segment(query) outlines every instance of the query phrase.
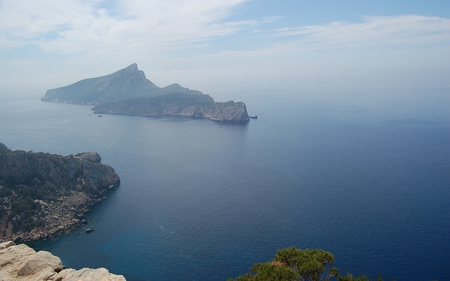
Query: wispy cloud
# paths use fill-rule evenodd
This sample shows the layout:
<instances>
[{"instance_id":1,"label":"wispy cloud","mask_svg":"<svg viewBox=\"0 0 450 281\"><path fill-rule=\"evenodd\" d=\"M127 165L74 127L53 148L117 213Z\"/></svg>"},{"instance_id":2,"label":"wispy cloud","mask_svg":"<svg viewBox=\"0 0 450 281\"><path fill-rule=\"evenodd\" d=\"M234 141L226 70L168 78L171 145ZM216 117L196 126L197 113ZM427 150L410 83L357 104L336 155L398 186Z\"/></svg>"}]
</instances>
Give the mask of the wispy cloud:
<instances>
[{"instance_id":1,"label":"wispy cloud","mask_svg":"<svg viewBox=\"0 0 450 281\"><path fill-rule=\"evenodd\" d=\"M231 34L244 25L253 25L254 21L226 22L222 21L231 14L233 8L248 0L231 0L227 1L215 0L154 0L150 1L136 0L119 0L115 1L85 0L74 1L52 0L43 0L39 1L29 0L27 1L6 1L0 2L0 46L7 47L13 47L31 44L37 45L46 51L71 54L96 51L111 52L121 49L145 49L149 52L156 52L173 48L185 47L215 37Z\"/></svg>"},{"instance_id":2,"label":"wispy cloud","mask_svg":"<svg viewBox=\"0 0 450 281\"><path fill-rule=\"evenodd\" d=\"M283 28L275 30L274 35L277 37L290 37L298 43L305 47L310 46L316 48L356 47L361 46L365 47L372 46L378 47L381 45L415 44L450 43L450 19L444 18L420 16L421 15L400 15L402 16L378 17L363 17L363 22L359 23L337 22L333 22L328 24L311 26L305 26L294 28Z\"/></svg>"},{"instance_id":3,"label":"wispy cloud","mask_svg":"<svg viewBox=\"0 0 450 281\"><path fill-rule=\"evenodd\" d=\"M266 23L271 23L279 21L279 20L283 18L280 16L273 16L271 17L267 17L263 18L263 22Z\"/></svg>"},{"instance_id":4,"label":"wispy cloud","mask_svg":"<svg viewBox=\"0 0 450 281\"><path fill-rule=\"evenodd\" d=\"M218 79L225 79L223 85L229 85L235 80L238 88L252 79L252 85L264 82L272 83L289 84L288 80L297 86L299 77L311 77L313 72L318 76L339 77L346 66L352 75L361 73L351 67L369 70L367 76L372 77L371 71L377 66L383 74L389 65L402 70L402 74L413 67L421 74L426 73L426 66L440 68L430 76L440 77L447 72L450 49L450 19L417 15L362 17L360 22L331 22L309 26L299 25L292 27L295 20L282 16L263 17L271 13L257 14L243 14L240 6L252 0L19 0L0 0L0 49L13 55L0 56L1 85L29 85L30 77L35 77L36 84L64 85L80 78L104 74L133 62L139 63L140 68L159 76L162 85L176 81L192 87L196 78L200 90L207 81L211 81L211 88L217 87ZM182 74L174 80L172 74L178 71L184 71L193 75ZM27 76L27 83L19 83L23 76ZM32 48L17 48L32 44Z\"/></svg>"},{"instance_id":5,"label":"wispy cloud","mask_svg":"<svg viewBox=\"0 0 450 281\"><path fill-rule=\"evenodd\" d=\"M176 49L197 47L204 48L208 46L208 42L218 37L228 36L241 32L262 36L273 35L271 39L266 41L266 45L255 46L255 51L280 46L294 50L304 50L321 48L387 46L398 44L411 44L450 43L450 19L415 15L408 15L384 17L362 17L363 21L358 23L336 22L319 25L273 29L269 31L261 26L279 25L283 24L283 17L277 16L235 21L227 20L240 5L250 0L86 0L71 1L67 0L24 0L20 1L0 0L0 47L13 48L32 44L49 53L96 56L124 56L132 54L147 55L165 52ZM233 46L228 45L229 51L233 51ZM236 44L236 51L240 50Z\"/></svg>"}]
</instances>

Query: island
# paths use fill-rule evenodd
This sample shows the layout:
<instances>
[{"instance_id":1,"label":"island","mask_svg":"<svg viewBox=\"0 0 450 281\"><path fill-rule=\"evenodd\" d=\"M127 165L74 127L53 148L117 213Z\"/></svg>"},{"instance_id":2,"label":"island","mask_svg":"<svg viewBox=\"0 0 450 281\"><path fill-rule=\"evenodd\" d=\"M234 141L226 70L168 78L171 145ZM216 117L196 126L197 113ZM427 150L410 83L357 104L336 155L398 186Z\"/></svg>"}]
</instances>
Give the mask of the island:
<instances>
[{"instance_id":1,"label":"island","mask_svg":"<svg viewBox=\"0 0 450 281\"><path fill-rule=\"evenodd\" d=\"M0 241L36 241L55 237L68 232L74 228L86 224L85 215L89 210L90 206L101 202L105 195L120 184L120 179L112 167L102 164L100 155L95 152L88 152L65 156L40 152L16 150L11 150L4 144L0 142Z\"/></svg>"},{"instance_id":2,"label":"island","mask_svg":"<svg viewBox=\"0 0 450 281\"><path fill-rule=\"evenodd\" d=\"M215 121L227 122L246 123L250 120L245 103L232 101L224 102L215 102L212 97L199 91L188 89L177 84L173 84L163 88L157 86L145 77L144 72L138 69L137 64L135 63L123 69L108 75L95 78L85 79L64 87L48 90L41 101L88 105L93 105L94 114L109 114L134 115L150 117L175 116L198 118L205 118Z\"/></svg>"}]
</instances>

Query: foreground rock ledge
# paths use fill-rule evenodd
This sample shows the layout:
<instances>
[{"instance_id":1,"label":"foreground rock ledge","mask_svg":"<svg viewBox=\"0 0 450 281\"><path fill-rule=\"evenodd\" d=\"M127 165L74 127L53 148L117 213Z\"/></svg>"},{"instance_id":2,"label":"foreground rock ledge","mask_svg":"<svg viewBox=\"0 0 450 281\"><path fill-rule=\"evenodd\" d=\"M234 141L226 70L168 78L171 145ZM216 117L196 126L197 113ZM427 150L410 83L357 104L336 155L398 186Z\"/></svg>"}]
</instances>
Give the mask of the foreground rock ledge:
<instances>
[{"instance_id":1,"label":"foreground rock ledge","mask_svg":"<svg viewBox=\"0 0 450 281\"><path fill-rule=\"evenodd\" d=\"M15 280L20 280L35 281L41 280L64 281L125 281L124 276L111 274L107 269L103 268L94 269L84 268L79 270L69 269L64 269L61 260L57 257L46 251L41 251L37 252L25 244L16 245L13 241L0 243L0 280L4 281Z\"/></svg>"}]
</instances>

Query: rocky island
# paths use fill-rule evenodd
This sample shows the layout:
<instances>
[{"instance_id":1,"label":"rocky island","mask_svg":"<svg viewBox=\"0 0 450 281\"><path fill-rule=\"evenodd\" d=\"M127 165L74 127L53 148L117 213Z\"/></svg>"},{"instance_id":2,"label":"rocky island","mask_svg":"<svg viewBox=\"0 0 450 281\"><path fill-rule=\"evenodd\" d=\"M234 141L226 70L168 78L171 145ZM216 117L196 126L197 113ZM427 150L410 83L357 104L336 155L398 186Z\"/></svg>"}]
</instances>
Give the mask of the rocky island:
<instances>
[{"instance_id":1,"label":"rocky island","mask_svg":"<svg viewBox=\"0 0 450 281\"><path fill-rule=\"evenodd\" d=\"M102 164L100 155L95 152L82 153L74 155L64 156L40 152L12 150L0 142L0 241L32 241L50 238L63 234L86 222L84 218L85 213L89 211L89 207L100 202L107 191L116 187L120 184L120 179L112 167Z\"/></svg>"},{"instance_id":2,"label":"rocky island","mask_svg":"<svg viewBox=\"0 0 450 281\"><path fill-rule=\"evenodd\" d=\"M41 100L43 101L76 104L94 105L93 111L98 114L111 114L134 115L151 117L174 116L197 118L207 118L214 121L222 121L244 123L249 121L246 105L242 102L215 102L212 97L201 92L182 87L176 83L163 88L158 87L146 78L143 71L138 70L137 64L132 64L126 68L105 76L82 80L68 86L49 90Z\"/></svg>"}]
</instances>

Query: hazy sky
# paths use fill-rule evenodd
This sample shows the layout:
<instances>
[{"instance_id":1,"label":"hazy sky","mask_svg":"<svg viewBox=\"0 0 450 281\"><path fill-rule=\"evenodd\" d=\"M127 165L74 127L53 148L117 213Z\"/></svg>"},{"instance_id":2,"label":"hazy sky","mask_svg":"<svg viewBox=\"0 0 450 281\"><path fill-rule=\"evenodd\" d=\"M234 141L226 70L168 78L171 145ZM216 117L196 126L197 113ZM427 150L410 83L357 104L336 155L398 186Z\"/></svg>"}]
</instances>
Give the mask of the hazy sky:
<instances>
[{"instance_id":1,"label":"hazy sky","mask_svg":"<svg viewBox=\"0 0 450 281\"><path fill-rule=\"evenodd\" d=\"M362 89L389 85L394 88L423 87L450 89L450 0L420 0L320 0L137 0L0 0L0 96L10 90L33 91L42 96L47 89L66 85L84 78L106 75L136 62L148 78L160 87L176 82L184 86L212 94L240 89L309 90L316 88L347 88Z\"/></svg>"}]
</instances>

